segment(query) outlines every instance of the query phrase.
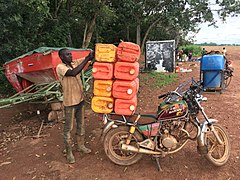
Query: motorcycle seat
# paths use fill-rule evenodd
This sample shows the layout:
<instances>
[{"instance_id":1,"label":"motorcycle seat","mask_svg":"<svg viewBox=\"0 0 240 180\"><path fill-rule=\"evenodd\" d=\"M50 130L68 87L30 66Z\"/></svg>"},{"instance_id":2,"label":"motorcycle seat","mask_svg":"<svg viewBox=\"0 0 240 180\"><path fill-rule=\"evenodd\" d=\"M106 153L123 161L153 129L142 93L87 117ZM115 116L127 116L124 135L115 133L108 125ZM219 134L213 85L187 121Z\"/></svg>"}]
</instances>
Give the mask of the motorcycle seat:
<instances>
[{"instance_id":1,"label":"motorcycle seat","mask_svg":"<svg viewBox=\"0 0 240 180\"><path fill-rule=\"evenodd\" d=\"M142 114L139 120L138 119L138 124L140 125L144 125L153 123L157 121L157 115L155 114ZM128 119L129 120L127 121L132 123L136 120L137 116L138 115L134 115L132 116Z\"/></svg>"},{"instance_id":2,"label":"motorcycle seat","mask_svg":"<svg viewBox=\"0 0 240 180\"><path fill-rule=\"evenodd\" d=\"M141 114L141 116L139 120L138 119L138 124L140 125L144 125L156 122L157 120L157 114L153 113L149 114ZM110 119L115 120L119 120L124 121L124 117L128 122L133 123L136 119L138 115L139 114L130 115L132 116L120 115L112 113L110 115Z\"/></svg>"}]
</instances>

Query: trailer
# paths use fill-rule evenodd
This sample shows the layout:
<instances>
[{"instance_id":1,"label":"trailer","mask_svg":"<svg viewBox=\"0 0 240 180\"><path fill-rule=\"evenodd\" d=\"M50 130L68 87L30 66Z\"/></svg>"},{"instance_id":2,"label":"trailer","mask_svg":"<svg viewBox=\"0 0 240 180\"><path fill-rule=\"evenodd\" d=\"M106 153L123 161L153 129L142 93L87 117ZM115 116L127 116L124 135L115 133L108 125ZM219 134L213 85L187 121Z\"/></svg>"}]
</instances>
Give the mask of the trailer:
<instances>
[{"instance_id":1,"label":"trailer","mask_svg":"<svg viewBox=\"0 0 240 180\"><path fill-rule=\"evenodd\" d=\"M62 111L62 94L56 71L57 65L62 62L58 55L58 51L62 48L45 47L41 47L11 60L7 62L3 65L4 73L6 77L17 93L11 97L0 100L0 108L5 108L13 106L11 105L19 104L25 102L32 102L47 103L51 104L52 110L49 115L49 118L56 118L56 111ZM68 48L72 53L73 60L86 57L92 49L84 49ZM91 78L91 70L87 68L89 64L87 64L82 72L82 76L81 76L85 90L89 88L88 82Z\"/></svg>"}]
</instances>

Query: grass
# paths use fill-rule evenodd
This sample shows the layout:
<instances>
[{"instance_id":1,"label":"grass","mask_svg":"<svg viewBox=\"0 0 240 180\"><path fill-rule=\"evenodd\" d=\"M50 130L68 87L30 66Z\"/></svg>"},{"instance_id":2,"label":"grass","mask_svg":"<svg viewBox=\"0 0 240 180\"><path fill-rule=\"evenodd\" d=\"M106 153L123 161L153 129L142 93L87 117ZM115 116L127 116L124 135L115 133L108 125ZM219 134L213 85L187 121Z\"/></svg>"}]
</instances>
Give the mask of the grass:
<instances>
[{"instance_id":1,"label":"grass","mask_svg":"<svg viewBox=\"0 0 240 180\"><path fill-rule=\"evenodd\" d=\"M148 72L150 73L146 73L143 80L144 80L146 84L144 85L149 85L151 87L160 87L171 84L176 81L177 75L176 73L168 73L152 72Z\"/></svg>"}]
</instances>

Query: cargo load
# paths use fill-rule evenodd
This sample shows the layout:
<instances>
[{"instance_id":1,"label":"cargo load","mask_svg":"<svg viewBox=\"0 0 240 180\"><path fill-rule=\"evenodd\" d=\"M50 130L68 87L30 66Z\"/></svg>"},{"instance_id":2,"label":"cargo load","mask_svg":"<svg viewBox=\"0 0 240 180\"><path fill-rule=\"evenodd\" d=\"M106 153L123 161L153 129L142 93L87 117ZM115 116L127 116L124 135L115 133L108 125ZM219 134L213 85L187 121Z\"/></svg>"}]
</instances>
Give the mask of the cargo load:
<instances>
[{"instance_id":1,"label":"cargo load","mask_svg":"<svg viewBox=\"0 0 240 180\"><path fill-rule=\"evenodd\" d=\"M112 63L107 63L95 62L93 65L92 71L92 75L95 79L110 80L113 78L114 66L114 64Z\"/></svg>"},{"instance_id":2,"label":"cargo load","mask_svg":"<svg viewBox=\"0 0 240 180\"><path fill-rule=\"evenodd\" d=\"M93 91L95 96L99 96L110 97L112 96L112 90L113 80L95 80L94 83L94 89Z\"/></svg>"},{"instance_id":3,"label":"cargo load","mask_svg":"<svg viewBox=\"0 0 240 180\"><path fill-rule=\"evenodd\" d=\"M112 93L114 98L125 99L132 99L137 94L139 86L139 80L128 81L122 80L117 80L115 81L114 81L113 85L113 89Z\"/></svg>"},{"instance_id":4,"label":"cargo load","mask_svg":"<svg viewBox=\"0 0 240 180\"><path fill-rule=\"evenodd\" d=\"M111 113L113 111L114 99L111 97L104 97L94 96L92 99L91 107L94 112L99 113Z\"/></svg>"},{"instance_id":5,"label":"cargo load","mask_svg":"<svg viewBox=\"0 0 240 180\"><path fill-rule=\"evenodd\" d=\"M117 47L115 45L111 44L102 44L98 43L100 44L96 44L95 49L95 59L100 62L115 62L116 60L116 53Z\"/></svg>"},{"instance_id":6,"label":"cargo load","mask_svg":"<svg viewBox=\"0 0 240 180\"><path fill-rule=\"evenodd\" d=\"M114 110L116 114L127 115L133 115L135 113L137 105L137 98L135 95L135 97L129 100L119 99L115 99L115 103Z\"/></svg>"},{"instance_id":7,"label":"cargo load","mask_svg":"<svg viewBox=\"0 0 240 180\"><path fill-rule=\"evenodd\" d=\"M134 43L128 42L122 42L118 45L117 52L117 61L130 62L135 62L139 60L140 58L141 53L140 46Z\"/></svg>"},{"instance_id":8,"label":"cargo load","mask_svg":"<svg viewBox=\"0 0 240 180\"><path fill-rule=\"evenodd\" d=\"M117 79L128 80L132 80L136 79L139 73L139 63L137 62L133 63L123 62L117 62L115 63L114 72L114 77Z\"/></svg>"}]
</instances>

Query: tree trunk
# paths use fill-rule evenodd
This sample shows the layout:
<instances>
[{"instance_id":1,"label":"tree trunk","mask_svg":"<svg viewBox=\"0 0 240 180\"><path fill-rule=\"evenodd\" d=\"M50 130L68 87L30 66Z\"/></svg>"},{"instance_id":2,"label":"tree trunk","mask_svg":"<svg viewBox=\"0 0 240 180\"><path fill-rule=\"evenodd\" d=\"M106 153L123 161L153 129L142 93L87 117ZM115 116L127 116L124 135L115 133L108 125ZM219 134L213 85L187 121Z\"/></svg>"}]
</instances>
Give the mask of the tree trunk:
<instances>
[{"instance_id":1,"label":"tree trunk","mask_svg":"<svg viewBox=\"0 0 240 180\"><path fill-rule=\"evenodd\" d=\"M146 40L149 33L152 28L159 22L161 18L159 18L153 22L148 28L144 36L141 46L141 52L143 53L145 45Z\"/></svg>"},{"instance_id":2,"label":"tree trunk","mask_svg":"<svg viewBox=\"0 0 240 180\"><path fill-rule=\"evenodd\" d=\"M106 0L99 0L99 7L95 12L94 16L93 17L90 21L90 22L89 26L87 23L86 25L84 33L83 44L82 43L82 48L86 48L88 47L92 37L94 30L96 22L97 15L98 15L101 9L106 2Z\"/></svg>"},{"instance_id":3,"label":"tree trunk","mask_svg":"<svg viewBox=\"0 0 240 180\"><path fill-rule=\"evenodd\" d=\"M82 48L88 48L90 42L94 31L94 27L96 23L97 12L96 14L95 12L94 16L89 25L87 28L86 35L84 35L83 43Z\"/></svg>"},{"instance_id":4,"label":"tree trunk","mask_svg":"<svg viewBox=\"0 0 240 180\"><path fill-rule=\"evenodd\" d=\"M140 37L141 31L141 29L140 22L137 26L137 31L136 38L136 42L140 47L141 41L141 35Z\"/></svg>"},{"instance_id":5,"label":"tree trunk","mask_svg":"<svg viewBox=\"0 0 240 180\"><path fill-rule=\"evenodd\" d=\"M70 16L72 9L72 4L71 0L68 0L67 3L68 16L69 14Z\"/></svg>"},{"instance_id":6,"label":"tree trunk","mask_svg":"<svg viewBox=\"0 0 240 180\"><path fill-rule=\"evenodd\" d=\"M86 38L88 27L88 23L87 21L85 26L83 38L82 47L83 47L84 42Z\"/></svg>"},{"instance_id":7,"label":"tree trunk","mask_svg":"<svg viewBox=\"0 0 240 180\"><path fill-rule=\"evenodd\" d=\"M57 18L58 16L58 12L61 5L63 1L64 0L60 0L58 3L58 0L55 0L55 5L54 18Z\"/></svg>"},{"instance_id":8,"label":"tree trunk","mask_svg":"<svg viewBox=\"0 0 240 180\"><path fill-rule=\"evenodd\" d=\"M68 38L68 43L69 47L73 47L72 36L71 38L71 33L69 31Z\"/></svg>"}]
</instances>

